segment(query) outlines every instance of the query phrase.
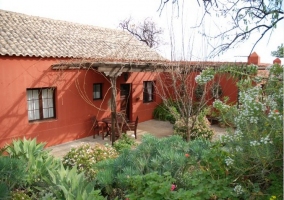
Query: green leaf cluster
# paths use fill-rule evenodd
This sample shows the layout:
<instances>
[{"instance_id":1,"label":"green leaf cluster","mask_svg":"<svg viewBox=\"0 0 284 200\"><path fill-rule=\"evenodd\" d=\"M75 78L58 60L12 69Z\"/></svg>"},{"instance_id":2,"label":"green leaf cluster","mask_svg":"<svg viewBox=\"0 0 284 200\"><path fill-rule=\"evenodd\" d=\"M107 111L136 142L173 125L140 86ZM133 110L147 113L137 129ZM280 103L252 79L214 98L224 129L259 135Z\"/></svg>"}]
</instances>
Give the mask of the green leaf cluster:
<instances>
[{"instance_id":1,"label":"green leaf cluster","mask_svg":"<svg viewBox=\"0 0 284 200\"><path fill-rule=\"evenodd\" d=\"M125 150L126 149L130 149L136 146L136 144L135 140L126 134L122 134L119 139L115 141L113 145L114 149L118 152L121 152Z\"/></svg>"},{"instance_id":2,"label":"green leaf cluster","mask_svg":"<svg viewBox=\"0 0 284 200\"><path fill-rule=\"evenodd\" d=\"M0 198L3 199L51 199L89 199L89 195L93 199L103 199L99 192L100 191L94 191L93 185L91 185L83 175L77 173L76 168L70 170L63 167L62 162L49 154L49 152L44 149L44 143L36 143L36 139L29 140L25 139L21 140L15 140L10 144L5 147L5 151L0 157Z\"/></svg>"},{"instance_id":3,"label":"green leaf cluster","mask_svg":"<svg viewBox=\"0 0 284 200\"><path fill-rule=\"evenodd\" d=\"M25 163L18 159L12 158L10 158L6 156L1 156L0 159L0 199L5 199L9 197L10 195L10 191L14 189L14 188L23 187L25 182L24 180L26 179L25 172Z\"/></svg>"},{"instance_id":4,"label":"green leaf cluster","mask_svg":"<svg viewBox=\"0 0 284 200\"><path fill-rule=\"evenodd\" d=\"M176 117L174 117L178 115L178 109L177 102L170 100L166 100L166 102L164 102L156 107L153 112L153 116L155 120L156 119L164 121L168 121L172 123L175 123L176 119Z\"/></svg>"},{"instance_id":5,"label":"green leaf cluster","mask_svg":"<svg viewBox=\"0 0 284 200\"><path fill-rule=\"evenodd\" d=\"M73 199L80 200L91 200L96 199L101 200L106 199L101 196L99 191L94 191L93 184L92 182L88 182L86 178L83 173L78 174L76 169L75 167L71 169L65 169L63 165L61 165L58 170L54 171L49 170L49 174L51 178L49 184L53 191L57 191L57 195L56 193L57 198L60 197L60 199L73 200Z\"/></svg>"},{"instance_id":6,"label":"green leaf cluster","mask_svg":"<svg viewBox=\"0 0 284 200\"><path fill-rule=\"evenodd\" d=\"M112 197L117 195L116 191L120 191L120 198L129 197L132 199L159 199L163 196L167 199L179 199L190 198L210 199L214 194L220 197L234 197L230 183L233 181L228 177L224 160L227 155L218 145L205 140L199 139L190 142L186 142L179 136L173 136L166 138L158 139L150 135L146 135L142 140L142 143L135 149L122 152L116 159L103 161L97 164L98 172L96 178L96 187L103 189L103 194ZM179 190L174 196L170 190L171 184L176 184ZM209 190L201 190L205 187L212 188ZM198 181L203 175L204 181ZM219 191L221 188L226 190ZM198 182L198 188L195 183Z\"/></svg>"}]
</instances>

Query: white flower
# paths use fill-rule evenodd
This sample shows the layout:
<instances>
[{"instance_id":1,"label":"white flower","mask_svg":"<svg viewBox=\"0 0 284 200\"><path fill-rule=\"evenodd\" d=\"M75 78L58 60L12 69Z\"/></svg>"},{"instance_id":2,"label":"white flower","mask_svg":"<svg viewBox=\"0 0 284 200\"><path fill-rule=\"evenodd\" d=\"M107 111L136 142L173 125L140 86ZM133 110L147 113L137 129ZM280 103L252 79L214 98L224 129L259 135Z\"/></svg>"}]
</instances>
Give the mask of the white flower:
<instances>
[{"instance_id":1,"label":"white flower","mask_svg":"<svg viewBox=\"0 0 284 200\"><path fill-rule=\"evenodd\" d=\"M225 162L227 166L233 165L234 161L232 158L229 157L225 159Z\"/></svg>"},{"instance_id":2,"label":"white flower","mask_svg":"<svg viewBox=\"0 0 284 200\"><path fill-rule=\"evenodd\" d=\"M256 141L250 141L250 146L259 146L261 144L259 142L255 140Z\"/></svg>"},{"instance_id":3,"label":"white flower","mask_svg":"<svg viewBox=\"0 0 284 200\"><path fill-rule=\"evenodd\" d=\"M237 195L241 195L244 191L241 185L237 185L234 187L234 191L235 191Z\"/></svg>"},{"instance_id":4,"label":"white flower","mask_svg":"<svg viewBox=\"0 0 284 200\"><path fill-rule=\"evenodd\" d=\"M264 144L268 144L268 143L272 144L273 143L270 139L268 134L266 137L262 137L260 141L260 142Z\"/></svg>"},{"instance_id":5,"label":"white flower","mask_svg":"<svg viewBox=\"0 0 284 200\"><path fill-rule=\"evenodd\" d=\"M242 152L243 150L243 148L239 146L237 146L236 149L237 152Z\"/></svg>"}]
</instances>

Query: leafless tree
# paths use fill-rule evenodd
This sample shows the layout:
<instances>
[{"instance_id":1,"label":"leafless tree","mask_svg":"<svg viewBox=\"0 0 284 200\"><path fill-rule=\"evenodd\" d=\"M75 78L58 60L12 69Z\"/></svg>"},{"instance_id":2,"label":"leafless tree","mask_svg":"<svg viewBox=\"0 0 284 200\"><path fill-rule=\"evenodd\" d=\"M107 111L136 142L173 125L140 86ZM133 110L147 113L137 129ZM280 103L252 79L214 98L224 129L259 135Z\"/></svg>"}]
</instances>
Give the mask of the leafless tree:
<instances>
[{"instance_id":1,"label":"leafless tree","mask_svg":"<svg viewBox=\"0 0 284 200\"><path fill-rule=\"evenodd\" d=\"M214 133L210 130L209 125L207 126L203 123L209 122L205 116L202 120L199 119L201 115L205 110L208 106L209 101L213 101L215 97L207 94L212 90L213 83L220 83L219 77L213 80L208 84L202 85L198 85L195 80L197 74L207 67L201 63L197 64L193 64L190 62L177 62L175 63L170 63L166 68L167 73L161 73L157 74L156 82L156 94L162 98L164 104L169 111L174 117L176 121L176 125L182 125L186 129L183 137L188 141L196 137L198 137L196 128L198 123L202 121L203 125L201 128L205 134L210 134ZM199 95L196 94L198 86L202 87L202 91L199 91Z\"/></svg>"},{"instance_id":2,"label":"leafless tree","mask_svg":"<svg viewBox=\"0 0 284 200\"><path fill-rule=\"evenodd\" d=\"M156 23L151 20L153 19L147 18L142 22L137 22L136 24L130 16L129 18L122 21L119 25L120 28L127 31L133 35L140 41L141 41L145 43L151 48L158 48L161 44L161 36L163 32L163 30L159 27L158 27Z\"/></svg>"},{"instance_id":3,"label":"leafless tree","mask_svg":"<svg viewBox=\"0 0 284 200\"><path fill-rule=\"evenodd\" d=\"M277 27L284 18L283 4L283 0L269 0L265 1L259 0L238 0L234 1L230 0L197 0L199 6L204 6L204 13L199 24L195 27L198 27L205 23L206 17L212 17L216 15L218 19L223 18L229 21L225 28L220 28L220 23L216 23L216 25L220 30L220 32L214 35L205 33L202 34L209 39L221 39L222 43L216 45L212 44L213 50L209 56L213 57L246 41L250 38L255 40L251 48L251 53L259 42L264 36L272 33ZM179 0L161 0L159 10L162 12L166 4L170 2L173 4L177 5L178 9L180 9Z\"/></svg>"}]
</instances>

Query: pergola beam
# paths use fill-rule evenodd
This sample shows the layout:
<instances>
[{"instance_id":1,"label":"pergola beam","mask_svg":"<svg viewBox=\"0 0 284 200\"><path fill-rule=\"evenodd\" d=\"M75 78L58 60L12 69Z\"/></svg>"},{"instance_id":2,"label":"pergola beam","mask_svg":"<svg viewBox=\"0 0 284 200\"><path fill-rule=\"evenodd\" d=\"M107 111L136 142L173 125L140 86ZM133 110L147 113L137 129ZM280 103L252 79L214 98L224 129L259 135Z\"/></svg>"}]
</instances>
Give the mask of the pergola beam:
<instances>
[{"instance_id":1,"label":"pergola beam","mask_svg":"<svg viewBox=\"0 0 284 200\"><path fill-rule=\"evenodd\" d=\"M146 62L148 63L142 62L133 63L131 62L92 62L94 63L88 62L82 62L78 63L68 63L56 64L52 65L52 69L57 70L66 70L71 69L69 70L76 69L88 69L92 68L100 72L111 72L112 74L118 72L155 72L165 72L170 71L166 66L164 63L152 63Z\"/></svg>"}]
</instances>

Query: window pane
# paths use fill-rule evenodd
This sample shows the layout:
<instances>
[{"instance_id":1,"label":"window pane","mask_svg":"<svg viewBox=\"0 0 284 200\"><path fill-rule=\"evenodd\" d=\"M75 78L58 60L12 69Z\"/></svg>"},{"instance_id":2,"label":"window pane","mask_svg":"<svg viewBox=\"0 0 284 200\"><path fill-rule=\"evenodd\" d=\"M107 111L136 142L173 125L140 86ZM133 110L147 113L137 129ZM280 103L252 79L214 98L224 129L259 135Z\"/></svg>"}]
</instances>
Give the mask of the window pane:
<instances>
[{"instance_id":1,"label":"window pane","mask_svg":"<svg viewBox=\"0 0 284 200\"><path fill-rule=\"evenodd\" d=\"M50 117L55 117L54 113L54 109L53 108L49 108L49 117L52 118Z\"/></svg>"},{"instance_id":2,"label":"window pane","mask_svg":"<svg viewBox=\"0 0 284 200\"><path fill-rule=\"evenodd\" d=\"M30 111L29 109L28 114L28 119L30 120L34 120L34 116L33 111Z\"/></svg>"},{"instance_id":3,"label":"window pane","mask_svg":"<svg viewBox=\"0 0 284 200\"><path fill-rule=\"evenodd\" d=\"M27 99L28 101L32 100L32 94L33 94L32 90L27 90Z\"/></svg>"},{"instance_id":4,"label":"window pane","mask_svg":"<svg viewBox=\"0 0 284 200\"><path fill-rule=\"evenodd\" d=\"M143 89L143 102L152 102L153 100L154 93L153 88L153 81L144 81L143 84L144 88Z\"/></svg>"},{"instance_id":5,"label":"window pane","mask_svg":"<svg viewBox=\"0 0 284 200\"><path fill-rule=\"evenodd\" d=\"M100 98L100 93L101 92L97 91L95 92L94 93L94 97L96 98Z\"/></svg>"},{"instance_id":6,"label":"window pane","mask_svg":"<svg viewBox=\"0 0 284 200\"><path fill-rule=\"evenodd\" d=\"M48 109L43 109L43 118L49 118L49 114Z\"/></svg>"},{"instance_id":7,"label":"window pane","mask_svg":"<svg viewBox=\"0 0 284 200\"><path fill-rule=\"evenodd\" d=\"M53 99L48 99L47 102L48 107L47 105L48 108L53 108L54 107L53 104Z\"/></svg>"},{"instance_id":8,"label":"window pane","mask_svg":"<svg viewBox=\"0 0 284 200\"><path fill-rule=\"evenodd\" d=\"M147 82L147 89L148 97L148 101L152 101L152 82Z\"/></svg>"},{"instance_id":9,"label":"window pane","mask_svg":"<svg viewBox=\"0 0 284 200\"><path fill-rule=\"evenodd\" d=\"M54 89L47 89L47 93L48 93L47 97L51 99L53 99L53 93Z\"/></svg>"},{"instance_id":10,"label":"window pane","mask_svg":"<svg viewBox=\"0 0 284 200\"><path fill-rule=\"evenodd\" d=\"M102 84L101 83L99 84L94 84L93 87L93 99L101 99L102 97Z\"/></svg>"},{"instance_id":11,"label":"window pane","mask_svg":"<svg viewBox=\"0 0 284 200\"><path fill-rule=\"evenodd\" d=\"M33 115L34 115L34 119L32 120L40 119L40 114L39 110L34 110Z\"/></svg>"},{"instance_id":12,"label":"window pane","mask_svg":"<svg viewBox=\"0 0 284 200\"><path fill-rule=\"evenodd\" d=\"M42 99L46 99L47 97L47 89L42 89Z\"/></svg>"},{"instance_id":13,"label":"window pane","mask_svg":"<svg viewBox=\"0 0 284 200\"><path fill-rule=\"evenodd\" d=\"M39 99L39 91L37 90L32 90L32 99Z\"/></svg>"},{"instance_id":14,"label":"window pane","mask_svg":"<svg viewBox=\"0 0 284 200\"><path fill-rule=\"evenodd\" d=\"M39 107L39 100L34 100L33 103L33 109L37 109L38 111Z\"/></svg>"}]
</instances>

